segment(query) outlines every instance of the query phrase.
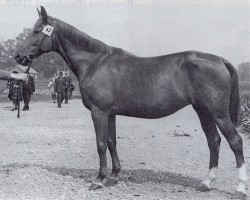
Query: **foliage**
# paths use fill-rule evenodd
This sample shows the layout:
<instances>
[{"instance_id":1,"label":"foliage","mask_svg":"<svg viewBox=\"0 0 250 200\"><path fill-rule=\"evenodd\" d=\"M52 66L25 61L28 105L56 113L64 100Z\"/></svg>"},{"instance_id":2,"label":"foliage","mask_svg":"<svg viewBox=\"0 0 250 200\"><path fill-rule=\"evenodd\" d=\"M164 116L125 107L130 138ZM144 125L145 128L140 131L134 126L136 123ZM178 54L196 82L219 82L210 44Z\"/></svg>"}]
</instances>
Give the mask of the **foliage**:
<instances>
[{"instance_id":1,"label":"foliage","mask_svg":"<svg viewBox=\"0 0 250 200\"><path fill-rule=\"evenodd\" d=\"M69 69L60 55L54 52L46 54L42 55L38 58L33 61L32 66L39 74L39 79L43 80L52 77L54 73L58 71L69 70ZM14 39L9 39L5 41L0 41L0 68L3 69L10 71L16 64L16 62L13 56L15 52L15 51L18 47L26 38L31 29L27 28L24 28L22 32ZM74 75L73 77L71 78L76 79Z\"/></svg>"},{"instance_id":2,"label":"foliage","mask_svg":"<svg viewBox=\"0 0 250 200\"><path fill-rule=\"evenodd\" d=\"M240 84L240 93L241 97L240 108L240 117L239 115L240 123L240 128L242 132L250 133L250 62L246 62L239 65L239 67L237 71L239 76Z\"/></svg>"},{"instance_id":3,"label":"foliage","mask_svg":"<svg viewBox=\"0 0 250 200\"><path fill-rule=\"evenodd\" d=\"M66 65L60 55L54 52L52 52L50 53L41 55L41 56L33 61L32 67L40 73L43 77L47 79L48 78L52 76L54 76L52 75L58 71L56 70L63 71L64 69L64 65Z\"/></svg>"}]
</instances>

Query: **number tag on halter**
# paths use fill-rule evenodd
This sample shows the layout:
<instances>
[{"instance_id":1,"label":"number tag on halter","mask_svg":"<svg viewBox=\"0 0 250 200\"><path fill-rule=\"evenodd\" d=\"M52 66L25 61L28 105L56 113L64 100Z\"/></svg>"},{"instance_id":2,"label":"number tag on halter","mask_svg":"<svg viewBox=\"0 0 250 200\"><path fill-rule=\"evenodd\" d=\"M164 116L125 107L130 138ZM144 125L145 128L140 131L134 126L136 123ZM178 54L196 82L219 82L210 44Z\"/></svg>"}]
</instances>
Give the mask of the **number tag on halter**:
<instances>
[{"instance_id":1,"label":"number tag on halter","mask_svg":"<svg viewBox=\"0 0 250 200\"><path fill-rule=\"evenodd\" d=\"M45 35L50 36L51 36L52 33L54 29L55 28L49 25L46 25L43 29L42 31Z\"/></svg>"}]
</instances>

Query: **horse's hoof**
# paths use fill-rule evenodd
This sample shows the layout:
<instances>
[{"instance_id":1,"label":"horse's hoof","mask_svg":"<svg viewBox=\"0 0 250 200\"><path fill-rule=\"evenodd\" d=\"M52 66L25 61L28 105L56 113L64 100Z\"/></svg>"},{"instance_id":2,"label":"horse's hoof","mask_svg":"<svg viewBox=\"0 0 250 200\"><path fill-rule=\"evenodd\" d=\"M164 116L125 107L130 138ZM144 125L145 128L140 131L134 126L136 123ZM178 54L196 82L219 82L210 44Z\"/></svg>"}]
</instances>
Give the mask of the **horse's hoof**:
<instances>
[{"instance_id":1,"label":"horse's hoof","mask_svg":"<svg viewBox=\"0 0 250 200\"><path fill-rule=\"evenodd\" d=\"M211 188L206 185L202 183L197 189L197 190L202 192L206 192L211 190Z\"/></svg>"},{"instance_id":2,"label":"horse's hoof","mask_svg":"<svg viewBox=\"0 0 250 200\"><path fill-rule=\"evenodd\" d=\"M118 178L109 177L105 178L102 182L103 186L108 187L114 186L117 185L118 181Z\"/></svg>"},{"instance_id":3,"label":"horse's hoof","mask_svg":"<svg viewBox=\"0 0 250 200\"><path fill-rule=\"evenodd\" d=\"M236 191L235 194L234 194L230 196L231 198L232 199L245 200L247 196L246 194L242 192Z\"/></svg>"},{"instance_id":4,"label":"horse's hoof","mask_svg":"<svg viewBox=\"0 0 250 200\"><path fill-rule=\"evenodd\" d=\"M89 190L96 190L102 188L102 183L98 183L92 182L88 189Z\"/></svg>"}]
</instances>

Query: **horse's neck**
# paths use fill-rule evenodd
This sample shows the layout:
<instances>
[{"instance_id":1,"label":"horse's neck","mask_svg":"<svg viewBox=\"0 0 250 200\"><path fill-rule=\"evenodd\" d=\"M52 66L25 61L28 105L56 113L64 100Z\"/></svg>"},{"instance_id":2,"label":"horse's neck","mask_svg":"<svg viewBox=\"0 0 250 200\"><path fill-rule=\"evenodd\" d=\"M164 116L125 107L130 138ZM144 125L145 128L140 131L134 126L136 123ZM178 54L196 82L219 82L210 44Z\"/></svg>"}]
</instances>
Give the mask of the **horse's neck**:
<instances>
[{"instance_id":1,"label":"horse's neck","mask_svg":"<svg viewBox=\"0 0 250 200\"><path fill-rule=\"evenodd\" d=\"M110 53L110 47L99 41L92 38L67 24L63 24L65 25L63 27L59 27L57 35L57 49L56 51L63 57L65 61L78 78L83 76L86 72L88 67L94 62L96 58L101 56L102 55L104 56Z\"/></svg>"},{"instance_id":2,"label":"horse's neck","mask_svg":"<svg viewBox=\"0 0 250 200\"><path fill-rule=\"evenodd\" d=\"M56 41L57 51L64 59L68 65L74 73L80 82L80 78L84 77L88 70L89 66L97 60L95 59L101 59L109 54L114 54L130 56L135 56L130 53L119 48L111 47L105 44L98 40L92 38L84 33L81 32L70 25L60 21L59 22L57 33L57 43Z\"/></svg>"}]
</instances>

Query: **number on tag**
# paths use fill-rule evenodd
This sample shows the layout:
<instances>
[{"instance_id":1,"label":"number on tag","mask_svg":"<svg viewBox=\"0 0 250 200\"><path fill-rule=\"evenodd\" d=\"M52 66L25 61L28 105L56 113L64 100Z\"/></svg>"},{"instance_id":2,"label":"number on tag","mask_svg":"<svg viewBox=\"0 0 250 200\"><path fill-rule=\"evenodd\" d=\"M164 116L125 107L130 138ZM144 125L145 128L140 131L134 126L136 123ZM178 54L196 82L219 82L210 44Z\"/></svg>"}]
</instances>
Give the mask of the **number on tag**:
<instances>
[{"instance_id":1,"label":"number on tag","mask_svg":"<svg viewBox=\"0 0 250 200\"><path fill-rule=\"evenodd\" d=\"M46 25L43 29L42 31L45 35L50 36L51 36L52 33L54 29L55 28L49 25Z\"/></svg>"}]
</instances>

